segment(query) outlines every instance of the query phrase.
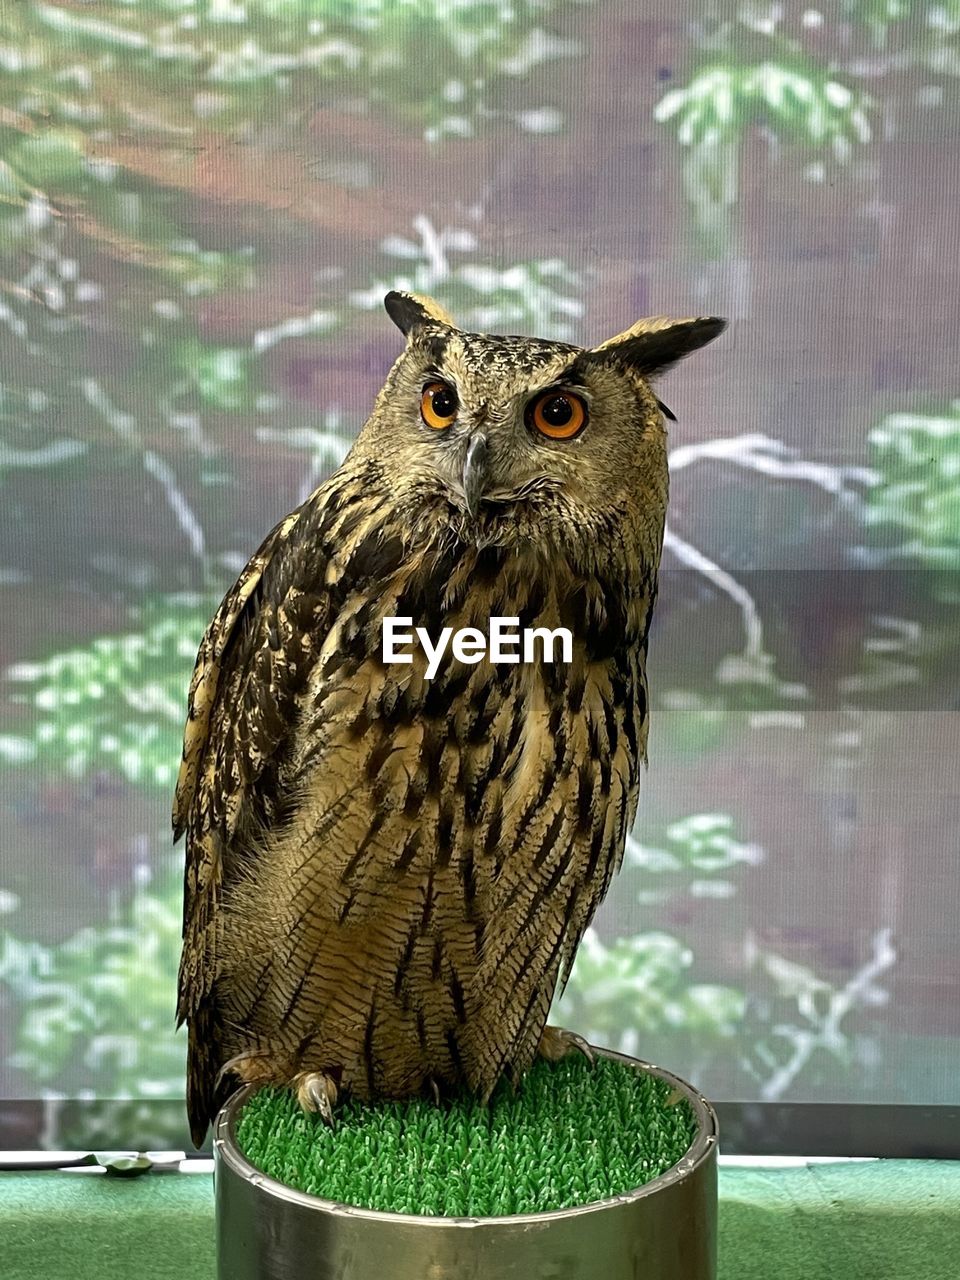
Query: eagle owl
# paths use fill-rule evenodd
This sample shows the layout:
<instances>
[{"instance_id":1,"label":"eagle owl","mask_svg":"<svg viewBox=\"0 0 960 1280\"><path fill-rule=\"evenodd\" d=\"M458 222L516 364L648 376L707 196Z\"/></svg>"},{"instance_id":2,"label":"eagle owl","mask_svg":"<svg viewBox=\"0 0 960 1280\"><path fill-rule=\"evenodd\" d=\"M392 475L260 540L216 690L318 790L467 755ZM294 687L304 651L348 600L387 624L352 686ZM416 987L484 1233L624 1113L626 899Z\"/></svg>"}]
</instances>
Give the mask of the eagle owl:
<instances>
[{"instance_id":1,"label":"eagle owl","mask_svg":"<svg viewBox=\"0 0 960 1280\"><path fill-rule=\"evenodd\" d=\"M648 734L647 648L669 494L664 412L648 380L722 332L719 318L647 319L592 349L540 339L465 332L430 298L391 291L384 306L407 340L344 464L269 533L221 604L203 639L193 677L173 819L176 838L186 832L184 930L177 1021L189 1025L187 1100L192 1132L198 1146L232 1082L290 1084L304 1107L330 1117L339 1091L362 1098L399 1097L460 1084L487 1099L502 1075L518 1080L539 1053L559 1057L577 1039L546 1025L547 1009L619 864L634 817ZM567 628L572 650L550 662L544 645L529 662L464 661L449 649L431 679L420 645L402 662L385 661L383 619L408 618L437 642L444 628L488 630L491 617L515 619L519 630Z\"/></svg>"}]
</instances>

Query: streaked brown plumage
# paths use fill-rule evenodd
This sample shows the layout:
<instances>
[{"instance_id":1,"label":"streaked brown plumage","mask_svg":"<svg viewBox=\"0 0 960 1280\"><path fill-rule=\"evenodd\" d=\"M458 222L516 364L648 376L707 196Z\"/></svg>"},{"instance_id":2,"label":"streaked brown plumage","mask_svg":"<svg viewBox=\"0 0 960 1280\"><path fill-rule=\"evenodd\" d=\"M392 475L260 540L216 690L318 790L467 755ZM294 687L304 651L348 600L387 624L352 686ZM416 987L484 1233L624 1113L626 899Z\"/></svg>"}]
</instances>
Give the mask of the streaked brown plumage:
<instances>
[{"instance_id":1,"label":"streaked brown plumage","mask_svg":"<svg viewBox=\"0 0 960 1280\"><path fill-rule=\"evenodd\" d=\"M538 1053L563 1051L554 1037L541 1042L551 999L619 863L634 816L648 725L645 661L669 489L662 409L647 380L722 331L719 319L647 320L593 350L527 338L462 333L432 300L393 293L386 308L408 339L343 467L271 532L222 603L202 642L193 681L174 814L175 834L187 834L184 933L177 1016L189 1024L188 1110L198 1145L230 1078L298 1084L304 1106L320 1106L312 1081L366 1098L463 1083L487 1097L502 1074L521 1076ZM406 615L436 639L443 627L487 629L491 615L519 618L521 627L568 627L575 637L572 662L469 665L447 653L432 681L419 646L412 665L385 665L382 656L382 618ZM589 420L573 439L547 438L529 416L538 392L556 387L568 397L547 406L554 417L583 404ZM428 426L420 405L433 382L448 388L433 404L456 414L444 430Z\"/></svg>"}]
</instances>

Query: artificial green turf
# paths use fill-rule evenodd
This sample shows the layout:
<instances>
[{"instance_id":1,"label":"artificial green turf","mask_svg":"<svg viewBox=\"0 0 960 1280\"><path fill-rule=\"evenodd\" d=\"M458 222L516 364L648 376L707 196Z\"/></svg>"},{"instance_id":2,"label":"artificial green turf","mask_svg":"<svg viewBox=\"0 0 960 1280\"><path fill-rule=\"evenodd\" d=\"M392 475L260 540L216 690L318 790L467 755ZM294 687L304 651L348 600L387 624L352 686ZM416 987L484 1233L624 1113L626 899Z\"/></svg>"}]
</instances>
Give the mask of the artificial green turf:
<instances>
[{"instance_id":1,"label":"artificial green turf","mask_svg":"<svg viewBox=\"0 0 960 1280\"><path fill-rule=\"evenodd\" d=\"M611 1197L645 1184L674 1165L686 1153L696 1133L695 1114L685 1099L676 1100L667 1081L603 1057L592 1068L580 1054L572 1054L555 1065L539 1059L515 1095L503 1084L487 1108L468 1096L439 1104L423 1099L362 1105L348 1100L337 1109L337 1129L330 1131L314 1116L304 1115L287 1089L262 1089L249 1100L238 1117L238 1144L250 1162L267 1175L297 1190L357 1207L416 1215L453 1216L498 1216L559 1210Z\"/></svg>"}]
</instances>

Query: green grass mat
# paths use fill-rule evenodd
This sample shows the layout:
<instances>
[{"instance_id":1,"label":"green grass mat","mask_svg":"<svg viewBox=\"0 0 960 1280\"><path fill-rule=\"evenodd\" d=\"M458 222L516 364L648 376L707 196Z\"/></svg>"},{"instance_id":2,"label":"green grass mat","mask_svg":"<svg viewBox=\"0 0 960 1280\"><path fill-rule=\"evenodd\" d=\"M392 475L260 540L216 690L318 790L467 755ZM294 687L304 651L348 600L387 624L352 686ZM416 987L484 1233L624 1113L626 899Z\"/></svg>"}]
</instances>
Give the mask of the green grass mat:
<instances>
[{"instance_id":1,"label":"green grass mat","mask_svg":"<svg viewBox=\"0 0 960 1280\"><path fill-rule=\"evenodd\" d=\"M602 1057L591 1067L581 1055L573 1054L556 1064L538 1060L515 1095L503 1084L487 1108L467 1096L439 1105L421 1099L372 1105L347 1101L337 1109L337 1128L331 1132L315 1116L304 1115L287 1089L263 1089L253 1096L242 1110L237 1125L238 1144L250 1162L267 1175L297 1190L357 1207L416 1215L455 1216L498 1216L558 1210L614 1196L644 1184L673 1166L686 1153L697 1131L694 1112L684 1098L676 1102L666 1081Z\"/></svg>"}]
</instances>

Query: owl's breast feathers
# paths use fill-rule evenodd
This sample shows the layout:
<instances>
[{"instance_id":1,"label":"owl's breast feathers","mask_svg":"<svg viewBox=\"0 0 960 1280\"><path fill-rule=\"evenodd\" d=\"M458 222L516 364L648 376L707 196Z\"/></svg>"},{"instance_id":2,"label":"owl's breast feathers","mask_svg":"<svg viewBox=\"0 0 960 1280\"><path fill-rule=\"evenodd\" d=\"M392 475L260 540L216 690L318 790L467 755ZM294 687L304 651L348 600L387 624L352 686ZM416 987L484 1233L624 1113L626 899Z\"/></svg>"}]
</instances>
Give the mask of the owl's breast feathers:
<instances>
[{"instance_id":1,"label":"owl's breast feathers","mask_svg":"<svg viewBox=\"0 0 960 1280\"><path fill-rule=\"evenodd\" d=\"M188 1102L195 1133L202 1131L215 1106L215 1075L226 1059L255 1043L294 1063L316 1052L359 1095L412 1092L427 1078L462 1080L487 1095L505 1069L521 1072L531 1063L561 969L566 981L577 945L619 863L636 808L639 767L646 757L647 691L644 666L657 565L612 565L609 577L579 569L554 549L471 546L438 520L437 536L412 541L408 523L398 521L373 465L342 470L270 534L223 602L203 640L192 685L173 824L187 835L184 932L178 1013L191 1024ZM431 681L419 647L411 664L385 664L381 653L384 616L409 617L436 641L444 627L487 630L490 616L518 618L521 629L569 627L574 637L573 661L465 664L448 655Z\"/></svg>"}]
</instances>

